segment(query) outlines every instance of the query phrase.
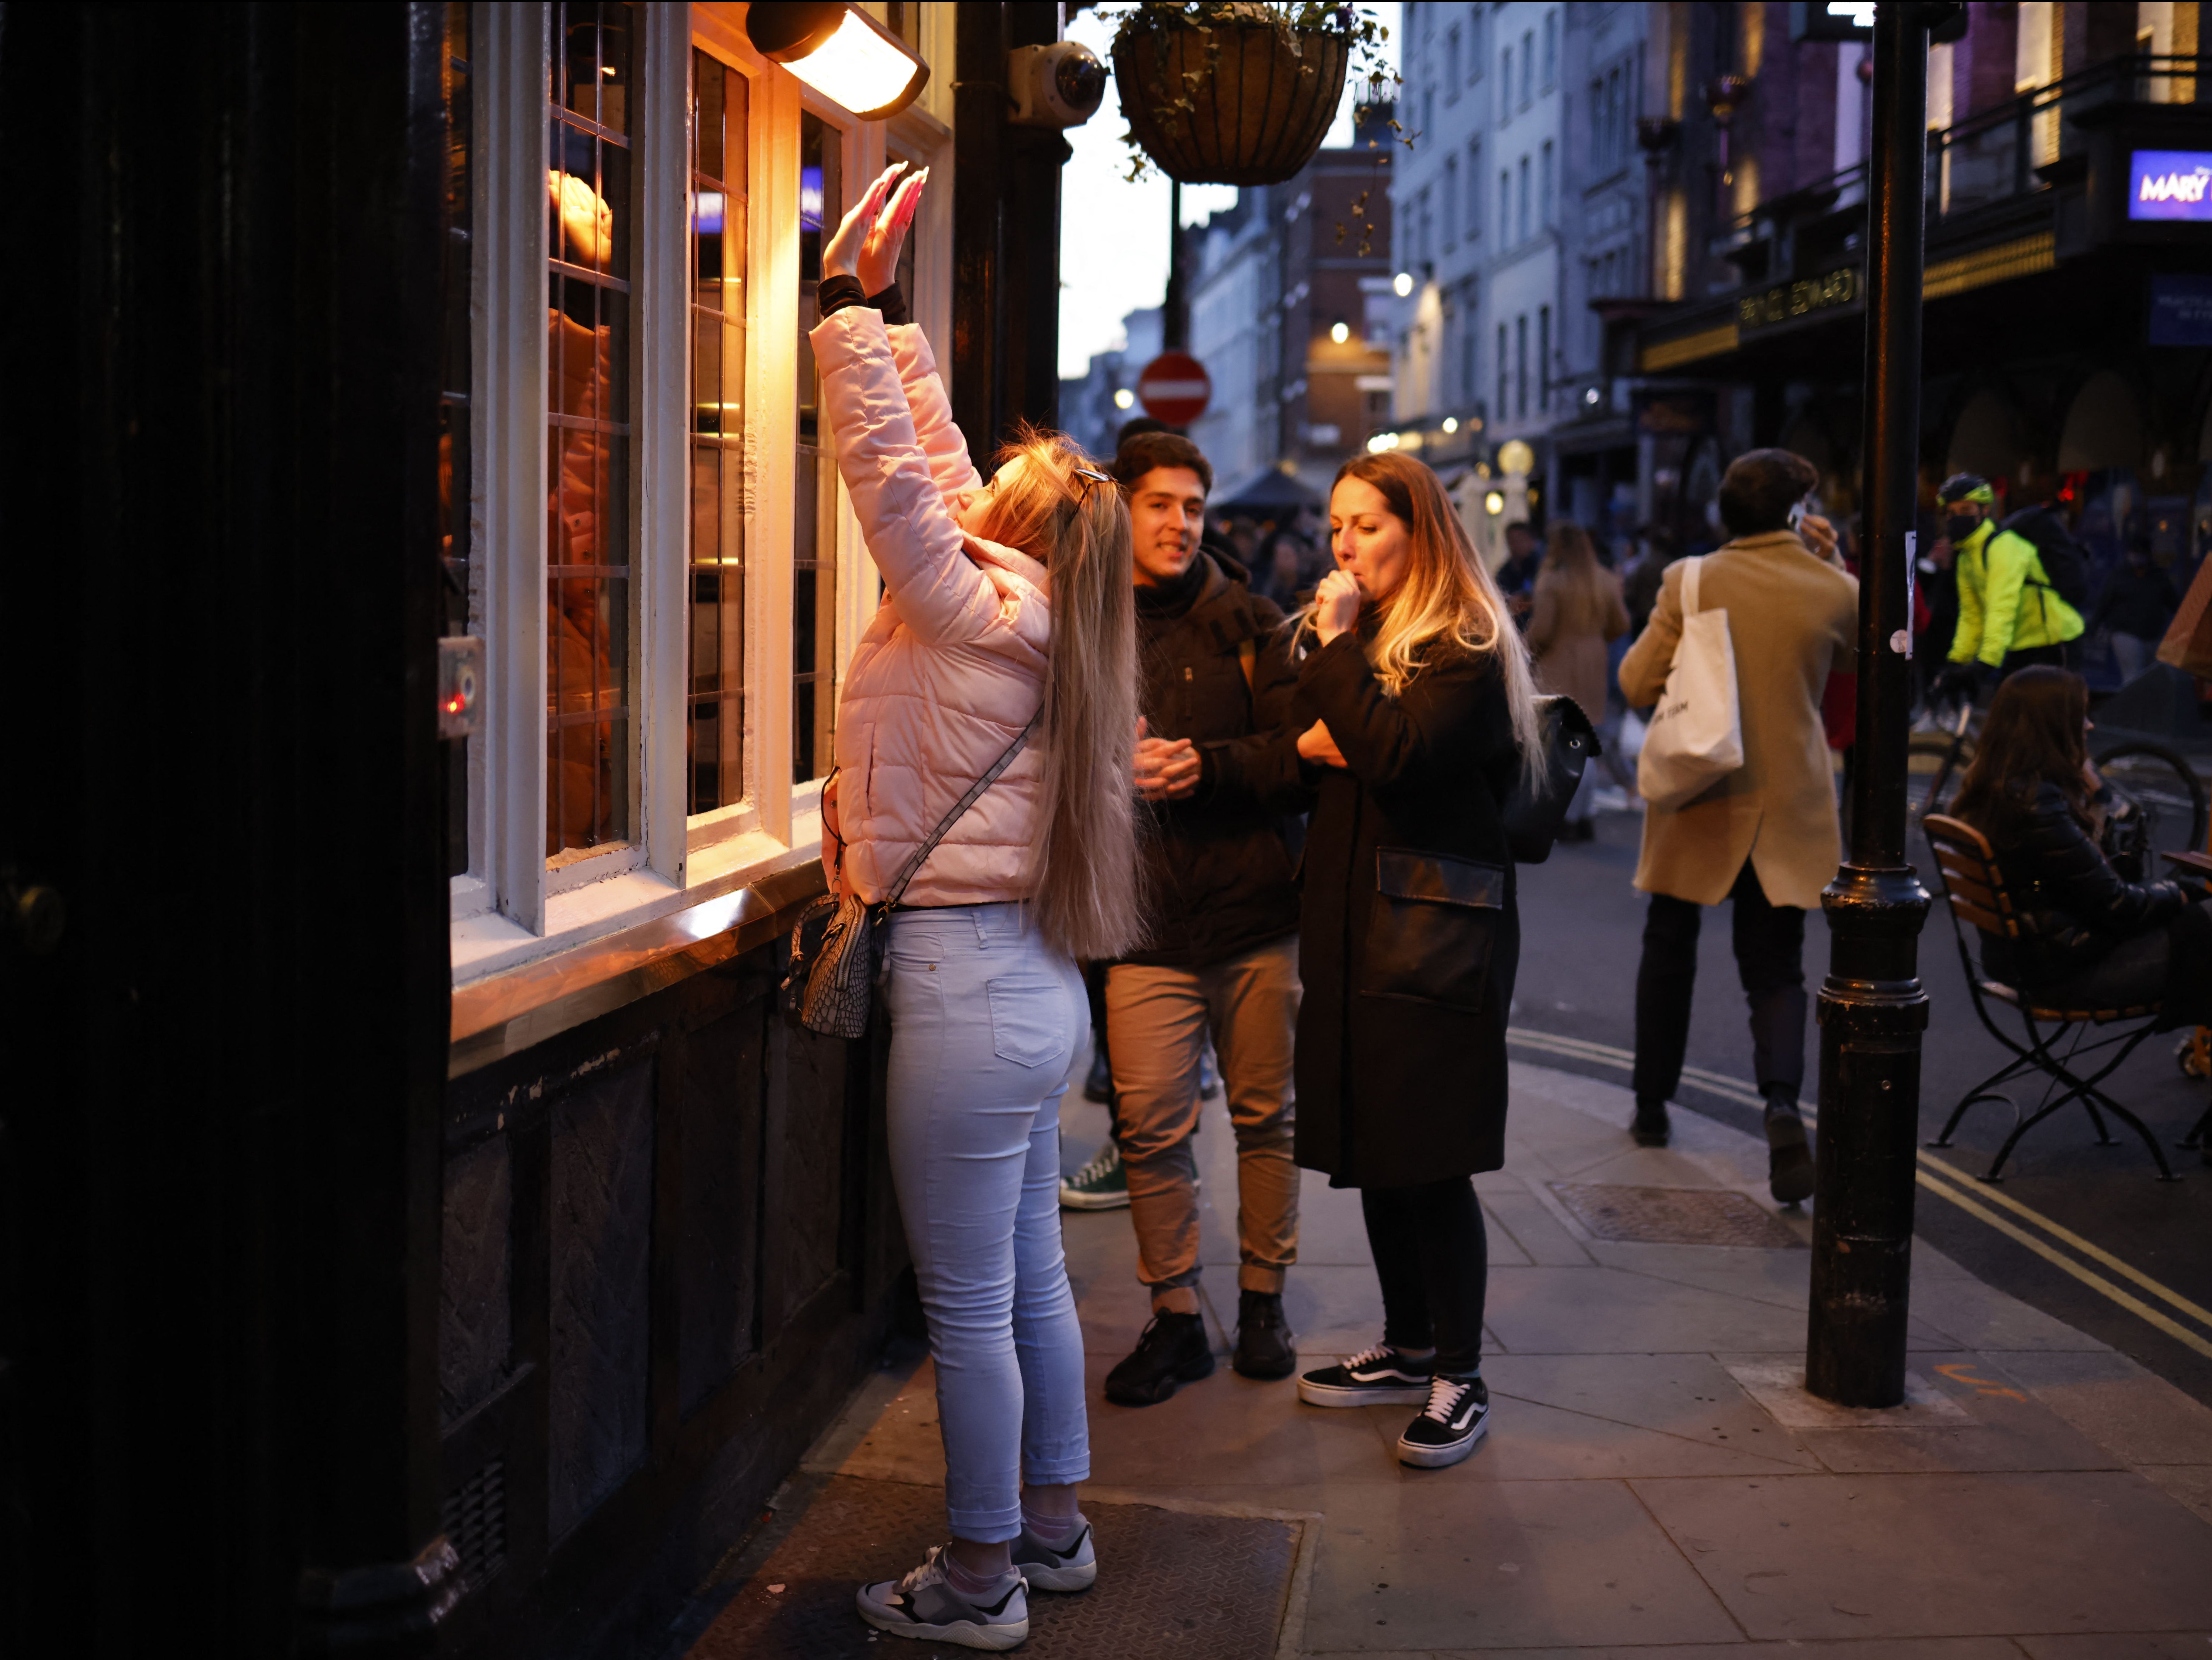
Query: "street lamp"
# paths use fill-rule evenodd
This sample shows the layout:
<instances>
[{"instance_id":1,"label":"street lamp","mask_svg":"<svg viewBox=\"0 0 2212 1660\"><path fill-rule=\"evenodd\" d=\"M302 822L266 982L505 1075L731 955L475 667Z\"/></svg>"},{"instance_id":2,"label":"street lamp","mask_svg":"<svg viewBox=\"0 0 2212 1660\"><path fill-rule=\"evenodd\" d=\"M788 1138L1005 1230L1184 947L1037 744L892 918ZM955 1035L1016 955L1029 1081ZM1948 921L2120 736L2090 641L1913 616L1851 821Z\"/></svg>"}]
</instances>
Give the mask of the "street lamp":
<instances>
[{"instance_id":1,"label":"street lamp","mask_svg":"<svg viewBox=\"0 0 2212 1660\"><path fill-rule=\"evenodd\" d=\"M1135 401L1134 395L1130 389L1124 387L1116 390L1113 395L1113 402L1117 409L1126 410L1133 407Z\"/></svg>"},{"instance_id":2,"label":"street lamp","mask_svg":"<svg viewBox=\"0 0 2212 1660\"><path fill-rule=\"evenodd\" d=\"M1340 319L1334 323L1329 331L1329 336L1333 343L1340 345L1346 344L1350 336L1350 331L1346 321Z\"/></svg>"},{"instance_id":3,"label":"street lamp","mask_svg":"<svg viewBox=\"0 0 2212 1660\"><path fill-rule=\"evenodd\" d=\"M1814 1224L1805 1381L1811 1394L1842 1405L1880 1409L1904 1401L1922 1043L1929 1003L1917 975L1917 943L1930 901L1906 860L1906 788L1911 685L1911 587L1917 512L1929 28L1959 14L1958 6L1898 3L1875 9L1865 333L1864 521L1857 641L1857 707L1848 858L1821 897L1832 940L1831 966L1818 998L1820 1050Z\"/></svg>"},{"instance_id":4,"label":"street lamp","mask_svg":"<svg viewBox=\"0 0 2212 1660\"><path fill-rule=\"evenodd\" d=\"M865 121L886 119L910 104L927 83L930 70L900 40L856 6L836 0L795 0L793 3L755 4L748 9L745 28L751 43L763 55L788 69L798 79Z\"/></svg>"},{"instance_id":5,"label":"street lamp","mask_svg":"<svg viewBox=\"0 0 2212 1660\"><path fill-rule=\"evenodd\" d=\"M1393 278L1393 288L1395 294L1401 298L1411 295L1414 285L1414 279L1410 272L1401 271Z\"/></svg>"},{"instance_id":6,"label":"street lamp","mask_svg":"<svg viewBox=\"0 0 2212 1660\"><path fill-rule=\"evenodd\" d=\"M1441 429L1447 435L1455 435L1459 430L1460 423L1455 417L1445 417L1441 424Z\"/></svg>"}]
</instances>

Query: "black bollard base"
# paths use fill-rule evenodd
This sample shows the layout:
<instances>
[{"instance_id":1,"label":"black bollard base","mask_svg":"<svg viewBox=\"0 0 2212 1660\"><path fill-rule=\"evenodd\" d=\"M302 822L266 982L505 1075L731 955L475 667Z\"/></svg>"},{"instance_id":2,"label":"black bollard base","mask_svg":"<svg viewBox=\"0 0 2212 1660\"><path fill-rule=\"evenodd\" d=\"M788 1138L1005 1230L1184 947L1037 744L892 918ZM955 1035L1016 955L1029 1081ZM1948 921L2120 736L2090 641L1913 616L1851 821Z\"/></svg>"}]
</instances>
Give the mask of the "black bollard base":
<instances>
[{"instance_id":1,"label":"black bollard base","mask_svg":"<svg viewBox=\"0 0 2212 1660\"><path fill-rule=\"evenodd\" d=\"M1887 1408L1904 1400L1918 1117L1920 1050L1929 1006L1917 974L1917 939L1930 901L1911 868L1869 870L1848 866L1822 895L1833 941L1832 970L1820 993L1820 1061L1817 1146L1817 1192L1808 1327L1807 1388L1822 1398L1851 1408Z\"/></svg>"}]
</instances>

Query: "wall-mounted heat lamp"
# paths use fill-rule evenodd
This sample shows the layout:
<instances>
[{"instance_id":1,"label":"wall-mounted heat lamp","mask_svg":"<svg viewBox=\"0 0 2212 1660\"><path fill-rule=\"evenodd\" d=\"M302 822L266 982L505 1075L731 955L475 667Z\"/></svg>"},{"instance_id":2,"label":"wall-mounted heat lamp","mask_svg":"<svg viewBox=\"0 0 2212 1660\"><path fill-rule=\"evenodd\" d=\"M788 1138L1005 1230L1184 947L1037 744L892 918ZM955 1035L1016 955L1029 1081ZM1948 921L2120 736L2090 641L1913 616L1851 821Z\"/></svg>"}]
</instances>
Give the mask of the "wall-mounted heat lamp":
<instances>
[{"instance_id":1,"label":"wall-mounted heat lamp","mask_svg":"<svg viewBox=\"0 0 2212 1660\"><path fill-rule=\"evenodd\" d=\"M930 70L903 42L854 4L791 0L784 3L756 3L748 9L745 30L752 45L768 58L784 66L805 83L863 120L887 119L910 104L927 82Z\"/></svg>"}]
</instances>

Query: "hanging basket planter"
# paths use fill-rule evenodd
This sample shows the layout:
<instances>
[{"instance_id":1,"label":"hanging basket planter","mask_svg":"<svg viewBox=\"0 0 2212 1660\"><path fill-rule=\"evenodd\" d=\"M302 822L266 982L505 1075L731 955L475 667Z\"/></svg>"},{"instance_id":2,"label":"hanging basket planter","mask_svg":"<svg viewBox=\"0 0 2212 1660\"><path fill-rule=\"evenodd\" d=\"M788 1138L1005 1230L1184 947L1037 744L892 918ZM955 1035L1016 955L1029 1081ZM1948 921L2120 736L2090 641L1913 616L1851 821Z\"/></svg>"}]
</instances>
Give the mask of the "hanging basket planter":
<instances>
[{"instance_id":1,"label":"hanging basket planter","mask_svg":"<svg viewBox=\"0 0 2212 1660\"><path fill-rule=\"evenodd\" d=\"M1338 24L1350 20L1350 9L1300 8L1328 19L1316 27L1258 5L1144 6L1125 21L1112 52L1121 105L1134 142L1168 177L1185 184L1266 185L1290 179L1312 159L1337 113L1358 30Z\"/></svg>"}]
</instances>

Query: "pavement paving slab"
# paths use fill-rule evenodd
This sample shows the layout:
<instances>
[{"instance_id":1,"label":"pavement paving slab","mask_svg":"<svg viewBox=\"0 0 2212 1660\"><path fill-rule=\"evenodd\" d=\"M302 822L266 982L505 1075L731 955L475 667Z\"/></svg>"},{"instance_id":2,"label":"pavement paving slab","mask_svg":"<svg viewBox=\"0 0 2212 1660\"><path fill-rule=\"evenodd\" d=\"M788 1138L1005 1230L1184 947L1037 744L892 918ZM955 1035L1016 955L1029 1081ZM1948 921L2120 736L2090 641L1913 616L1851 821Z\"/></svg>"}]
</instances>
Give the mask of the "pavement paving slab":
<instances>
[{"instance_id":1,"label":"pavement paving slab","mask_svg":"<svg viewBox=\"0 0 2212 1660\"><path fill-rule=\"evenodd\" d=\"M1802 1393L1811 1218L1765 1195L1764 1144L1712 1119L1678 1111L1671 1148L1633 1148L1626 1090L1540 1067L1515 1065L1506 1168L1478 1179L1492 1244L1485 1371L1494 1402L1490 1436L1450 1470L1409 1470L1394 1455L1408 1408L1328 1411L1301 1406L1291 1383L1240 1379L1226 1365L1236 1304L1235 1141L1219 1102L1206 1103L1194 1152L1202 1178L1200 1301L1220 1363L1215 1375L1147 1409L1113 1407L1099 1391L1150 1316L1126 1212L1067 1214L1063 1234L1086 1344L1093 1470L1085 1504L1302 1519L1272 1660L1340 1654L1427 1660L1705 1660L1773 1654L1837 1660L2143 1660L2212 1655L2212 1412L2099 1341L1988 1286L1949 1256L1916 1242L1909 1358L1917 1408L1838 1418ZM927 1361L871 1378L779 1502L802 1514L824 1491L896 1484L917 1529L932 1511L915 1499L943 1481L933 1371ZM1357 1195L1309 1172L1302 1190L1303 1246L1285 1294L1304 1365L1321 1365L1373 1342L1381 1316ZM1772 1222L1773 1248L1598 1241L1549 1187L1560 1181L1733 1193ZM1103 1550L1100 1585L1169 1596L1148 1556ZM736 1553L702 1596L737 1602L762 1596L760 1550ZM1105 1129L1103 1110L1074 1104L1062 1122L1066 1167L1087 1159ZM1069 1660L1186 1650L1105 1645L1064 1621L1048 1651Z\"/></svg>"},{"instance_id":2,"label":"pavement paving slab","mask_svg":"<svg viewBox=\"0 0 2212 1660\"><path fill-rule=\"evenodd\" d=\"M2132 1471L2042 1471L1632 1481L1632 1488L1749 1636L1771 1639L2188 1630L2212 1618L2212 1589L2203 1527L2169 1497Z\"/></svg>"}]
</instances>

